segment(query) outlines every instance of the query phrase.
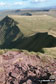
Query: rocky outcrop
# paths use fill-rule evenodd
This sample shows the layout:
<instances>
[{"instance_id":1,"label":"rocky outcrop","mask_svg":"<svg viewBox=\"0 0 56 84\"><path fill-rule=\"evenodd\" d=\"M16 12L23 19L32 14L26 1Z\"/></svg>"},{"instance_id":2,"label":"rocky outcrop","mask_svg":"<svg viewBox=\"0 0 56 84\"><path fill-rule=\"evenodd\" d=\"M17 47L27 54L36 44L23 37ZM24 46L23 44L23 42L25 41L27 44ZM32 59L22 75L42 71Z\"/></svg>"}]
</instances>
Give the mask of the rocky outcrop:
<instances>
[{"instance_id":1,"label":"rocky outcrop","mask_svg":"<svg viewBox=\"0 0 56 84\"><path fill-rule=\"evenodd\" d=\"M41 57L35 55L31 55L23 52L19 52L9 51L8 52L0 56L0 84L48 84L48 82L43 82L40 80L47 80L53 78L51 79L55 79L56 75L56 59L53 59L49 58L48 57L47 62L43 61Z\"/></svg>"}]
</instances>

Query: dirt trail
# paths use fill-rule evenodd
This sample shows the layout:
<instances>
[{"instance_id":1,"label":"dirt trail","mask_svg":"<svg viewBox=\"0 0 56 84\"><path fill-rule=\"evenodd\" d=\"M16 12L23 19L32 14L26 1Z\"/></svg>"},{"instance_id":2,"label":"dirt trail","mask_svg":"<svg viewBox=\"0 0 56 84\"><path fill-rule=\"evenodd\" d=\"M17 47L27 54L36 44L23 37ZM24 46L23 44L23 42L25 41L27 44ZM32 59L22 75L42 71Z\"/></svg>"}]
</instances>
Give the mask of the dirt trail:
<instances>
[{"instance_id":1,"label":"dirt trail","mask_svg":"<svg viewBox=\"0 0 56 84\"><path fill-rule=\"evenodd\" d=\"M0 84L50 84L46 82L41 83L41 81L39 80L45 79L46 80L51 78L56 80L55 77L56 79L56 59L52 59L48 58L46 62L42 60L43 59L38 56L34 55L30 55L23 52L9 51L8 52L2 55L0 55Z\"/></svg>"}]
</instances>

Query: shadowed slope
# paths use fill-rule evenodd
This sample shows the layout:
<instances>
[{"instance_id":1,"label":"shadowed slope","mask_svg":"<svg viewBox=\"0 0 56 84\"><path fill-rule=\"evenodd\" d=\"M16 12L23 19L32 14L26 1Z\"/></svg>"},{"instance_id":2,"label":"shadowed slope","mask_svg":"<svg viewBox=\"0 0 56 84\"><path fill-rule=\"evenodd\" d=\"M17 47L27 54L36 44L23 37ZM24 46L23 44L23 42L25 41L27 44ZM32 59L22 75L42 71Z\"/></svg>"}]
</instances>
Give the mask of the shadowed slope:
<instances>
[{"instance_id":1,"label":"shadowed slope","mask_svg":"<svg viewBox=\"0 0 56 84\"><path fill-rule=\"evenodd\" d=\"M34 35L29 37L25 37L21 40L20 44L17 43L19 42L19 39L13 43L16 45L16 49L17 48L24 49L26 49L30 51L39 51L43 48L45 48L56 47L56 38L51 35L47 35L49 34L46 32L44 33L38 33ZM15 44L17 44L19 45L17 45Z\"/></svg>"},{"instance_id":2,"label":"shadowed slope","mask_svg":"<svg viewBox=\"0 0 56 84\"><path fill-rule=\"evenodd\" d=\"M11 18L7 16L7 17L4 18L0 23L0 36L1 34L0 43L0 48L13 48L26 49L30 51L41 51L42 48L45 48L56 47L56 38L53 36L48 34L48 32L42 33L37 33L34 35L28 37L24 37L23 33L21 32L19 27L17 26L17 22L16 22Z\"/></svg>"},{"instance_id":3,"label":"shadowed slope","mask_svg":"<svg viewBox=\"0 0 56 84\"><path fill-rule=\"evenodd\" d=\"M3 45L2 48L7 48L8 46L10 47L11 46L11 42L14 41L15 39L17 39L18 36L18 38L21 37L23 34L21 33L20 29L17 27L17 22L14 21L13 19L7 16L0 22L0 36L2 37L0 38L0 45ZM10 45L10 46L9 46Z\"/></svg>"}]
</instances>

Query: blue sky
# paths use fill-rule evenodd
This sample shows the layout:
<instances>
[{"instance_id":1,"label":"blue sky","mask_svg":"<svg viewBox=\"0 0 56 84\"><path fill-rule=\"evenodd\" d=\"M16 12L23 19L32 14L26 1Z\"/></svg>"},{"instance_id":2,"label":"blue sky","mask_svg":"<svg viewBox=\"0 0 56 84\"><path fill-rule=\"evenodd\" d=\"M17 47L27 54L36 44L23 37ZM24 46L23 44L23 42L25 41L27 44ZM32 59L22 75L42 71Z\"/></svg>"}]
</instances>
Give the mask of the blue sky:
<instances>
[{"instance_id":1,"label":"blue sky","mask_svg":"<svg viewBox=\"0 0 56 84\"><path fill-rule=\"evenodd\" d=\"M0 10L9 9L16 9L29 8L39 8L52 7L56 6L56 0L0 0Z\"/></svg>"}]
</instances>

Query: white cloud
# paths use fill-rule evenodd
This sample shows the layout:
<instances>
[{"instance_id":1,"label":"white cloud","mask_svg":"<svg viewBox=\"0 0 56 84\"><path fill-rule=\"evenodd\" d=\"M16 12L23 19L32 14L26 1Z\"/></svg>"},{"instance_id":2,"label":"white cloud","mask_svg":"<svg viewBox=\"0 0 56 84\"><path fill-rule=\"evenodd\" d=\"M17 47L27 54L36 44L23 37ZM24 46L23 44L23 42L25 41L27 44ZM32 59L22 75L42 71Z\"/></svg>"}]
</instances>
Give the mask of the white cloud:
<instances>
[{"instance_id":1,"label":"white cloud","mask_svg":"<svg viewBox=\"0 0 56 84\"><path fill-rule=\"evenodd\" d=\"M46 2L48 0L32 0L32 2L36 3L37 2Z\"/></svg>"},{"instance_id":2,"label":"white cloud","mask_svg":"<svg viewBox=\"0 0 56 84\"><path fill-rule=\"evenodd\" d=\"M1 2L0 1L0 6L5 6L6 4L7 3Z\"/></svg>"},{"instance_id":3,"label":"white cloud","mask_svg":"<svg viewBox=\"0 0 56 84\"><path fill-rule=\"evenodd\" d=\"M16 2L12 5L23 5L25 3L23 2Z\"/></svg>"},{"instance_id":4,"label":"white cloud","mask_svg":"<svg viewBox=\"0 0 56 84\"><path fill-rule=\"evenodd\" d=\"M10 7L12 4L11 3L1 2L0 3L0 7L4 7L2 8L6 7Z\"/></svg>"},{"instance_id":5,"label":"white cloud","mask_svg":"<svg viewBox=\"0 0 56 84\"><path fill-rule=\"evenodd\" d=\"M5 2L0 2L0 7L10 7L18 5L24 5L26 3L24 1L20 1L16 2L16 1L12 3L14 4L10 3L6 2L8 3Z\"/></svg>"}]
</instances>

